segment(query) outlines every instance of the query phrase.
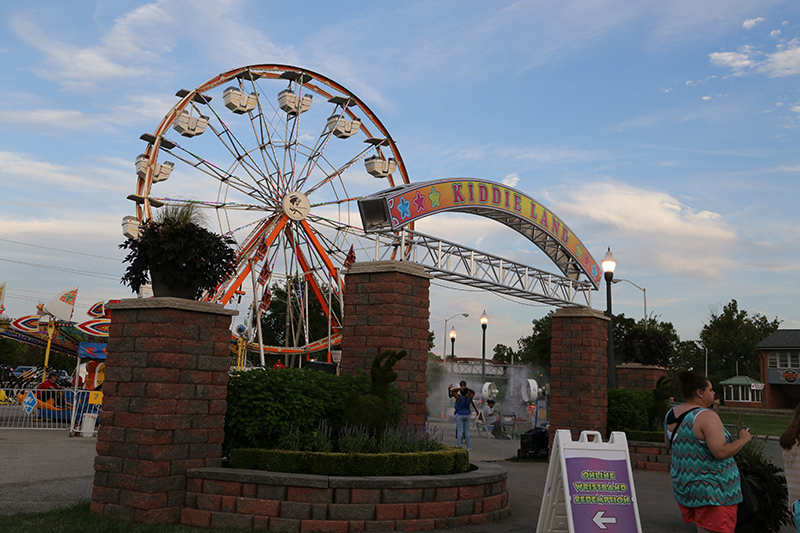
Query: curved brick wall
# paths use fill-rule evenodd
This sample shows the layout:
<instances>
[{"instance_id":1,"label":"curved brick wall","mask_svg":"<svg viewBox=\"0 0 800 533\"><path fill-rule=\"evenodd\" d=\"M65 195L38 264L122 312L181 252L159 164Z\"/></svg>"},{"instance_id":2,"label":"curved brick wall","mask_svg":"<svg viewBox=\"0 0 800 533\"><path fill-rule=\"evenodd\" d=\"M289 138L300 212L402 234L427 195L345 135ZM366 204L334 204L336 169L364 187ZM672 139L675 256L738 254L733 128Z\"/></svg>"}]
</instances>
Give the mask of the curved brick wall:
<instances>
[{"instance_id":1,"label":"curved brick wall","mask_svg":"<svg viewBox=\"0 0 800 533\"><path fill-rule=\"evenodd\" d=\"M478 469L467 473L448 476L382 477L334 477L219 468L188 469L186 500L180 523L197 526L301 532L322 531L338 532L443 529L500 520L510 513L506 485L507 471L496 464L477 463Z\"/></svg>"}]
</instances>

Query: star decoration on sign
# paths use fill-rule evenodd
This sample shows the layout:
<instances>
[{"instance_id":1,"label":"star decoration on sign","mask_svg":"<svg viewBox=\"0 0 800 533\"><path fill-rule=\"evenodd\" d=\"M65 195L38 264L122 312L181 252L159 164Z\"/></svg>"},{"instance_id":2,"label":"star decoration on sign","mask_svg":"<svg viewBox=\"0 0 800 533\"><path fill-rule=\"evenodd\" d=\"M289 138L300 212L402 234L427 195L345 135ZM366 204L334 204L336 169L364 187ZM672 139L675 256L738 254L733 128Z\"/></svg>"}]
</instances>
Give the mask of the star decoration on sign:
<instances>
[{"instance_id":1,"label":"star decoration on sign","mask_svg":"<svg viewBox=\"0 0 800 533\"><path fill-rule=\"evenodd\" d=\"M401 198L400 202L398 205L398 209L400 213L402 219L410 218L410 204L405 198Z\"/></svg>"},{"instance_id":2,"label":"star decoration on sign","mask_svg":"<svg viewBox=\"0 0 800 533\"><path fill-rule=\"evenodd\" d=\"M428 196L431 202L431 208L440 207L440 193L434 188L436 187L432 187L431 190L432 191Z\"/></svg>"},{"instance_id":3,"label":"star decoration on sign","mask_svg":"<svg viewBox=\"0 0 800 533\"><path fill-rule=\"evenodd\" d=\"M425 211L425 197L421 195L419 191L417 191L416 196L413 201L414 201L416 207L417 213Z\"/></svg>"}]
</instances>

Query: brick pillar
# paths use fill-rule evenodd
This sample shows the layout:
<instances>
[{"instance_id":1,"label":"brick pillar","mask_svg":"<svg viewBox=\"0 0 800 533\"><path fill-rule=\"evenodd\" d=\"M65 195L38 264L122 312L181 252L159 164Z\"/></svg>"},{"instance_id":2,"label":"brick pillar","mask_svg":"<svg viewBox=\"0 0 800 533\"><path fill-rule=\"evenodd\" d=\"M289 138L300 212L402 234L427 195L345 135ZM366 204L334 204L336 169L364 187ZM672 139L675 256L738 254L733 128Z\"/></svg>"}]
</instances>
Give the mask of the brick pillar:
<instances>
[{"instance_id":1,"label":"brick pillar","mask_svg":"<svg viewBox=\"0 0 800 533\"><path fill-rule=\"evenodd\" d=\"M656 386L658 379L666 375L667 368L653 365L644 365L637 363L626 363L617 366L617 381L619 389L628 389L642 391L652 391Z\"/></svg>"},{"instance_id":2,"label":"brick pillar","mask_svg":"<svg viewBox=\"0 0 800 533\"><path fill-rule=\"evenodd\" d=\"M427 396L426 380L429 324L429 295L430 277L419 264L397 261L376 261L355 264L346 275L341 371L352 374L359 369L370 370L374 358L383 350L407 350L407 356L398 362L394 368L398 375L396 385L402 393L406 406L405 423L419 427L425 424L425 407Z\"/></svg>"},{"instance_id":3,"label":"brick pillar","mask_svg":"<svg viewBox=\"0 0 800 533\"><path fill-rule=\"evenodd\" d=\"M185 497L187 469L221 465L231 334L229 329L231 317L238 312L224 309L221 305L172 298L126 299L106 307L112 310L105 372L103 410L100 416L91 509L93 513L129 521L171 523L179 523Z\"/></svg>"},{"instance_id":4,"label":"brick pillar","mask_svg":"<svg viewBox=\"0 0 800 533\"><path fill-rule=\"evenodd\" d=\"M551 445L557 429L570 429L574 440L578 438L582 430L596 430L605 438L607 422L607 331L608 318L600 311L589 308L564 308L556 311L552 320L550 420L550 435Z\"/></svg>"}]
</instances>

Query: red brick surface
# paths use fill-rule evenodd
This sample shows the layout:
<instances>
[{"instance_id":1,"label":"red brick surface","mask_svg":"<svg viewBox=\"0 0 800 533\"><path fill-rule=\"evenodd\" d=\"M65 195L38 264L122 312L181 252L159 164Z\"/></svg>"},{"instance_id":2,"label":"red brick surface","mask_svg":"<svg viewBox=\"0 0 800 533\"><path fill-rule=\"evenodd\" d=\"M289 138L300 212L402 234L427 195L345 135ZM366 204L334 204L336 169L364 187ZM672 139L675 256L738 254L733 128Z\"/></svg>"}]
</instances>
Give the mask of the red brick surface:
<instances>
[{"instance_id":1,"label":"red brick surface","mask_svg":"<svg viewBox=\"0 0 800 533\"><path fill-rule=\"evenodd\" d=\"M426 377L429 321L429 278L390 270L382 272L348 273L346 277L341 372L354 373L360 369L369 371L376 355L387 349L408 351L406 357L394 366L399 376L396 384L407 405L404 423L419 426L425 423L425 403L427 396Z\"/></svg>"},{"instance_id":2,"label":"red brick surface","mask_svg":"<svg viewBox=\"0 0 800 533\"><path fill-rule=\"evenodd\" d=\"M227 374L222 374L229 366L227 343L230 337L228 314L218 315L220 307L209 304L207 312L156 307L143 309L125 307L124 302L111 313L111 335L109 339L106 378L104 385L104 406L98 437L96 471L108 473L95 479L92 510L99 514L137 521L170 523L184 520L190 524L207 526L214 522L212 511L235 511L237 494L230 494L230 486L207 481L207 495L200 495L200 508L182 512L186 488L185 469L218 463L221 456L221 429L224 423Z\"/></svg>"}]
</instances>

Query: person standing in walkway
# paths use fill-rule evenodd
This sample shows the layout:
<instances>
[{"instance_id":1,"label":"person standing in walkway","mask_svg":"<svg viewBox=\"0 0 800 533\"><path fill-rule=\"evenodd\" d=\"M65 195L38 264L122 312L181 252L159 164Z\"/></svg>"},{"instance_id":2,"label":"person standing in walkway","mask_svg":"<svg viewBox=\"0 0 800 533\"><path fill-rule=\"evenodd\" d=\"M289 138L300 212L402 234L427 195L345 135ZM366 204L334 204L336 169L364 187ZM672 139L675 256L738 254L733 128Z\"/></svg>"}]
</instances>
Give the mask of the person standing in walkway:
<instances>
[{"instance_id":1,"label":"person standing in walkway","mask_svg":"<svg viewBox=\"0 0 800 533\"><path fill-rule=\"evenodd\" d=\"M792 419L788 427L779 438L779 443L781 447L784 463L784 470L788 492L788 498L789 510L793 517L797 532L800 533L800 403L794 410Z\"/></svg>"},{"instance_id":2,"label":"person standing in walkway","mask_svg":"<svg viewBox=\"0 0 800 533\"><path fill-rule=\"evenodd\" d=\"M474 391L468 388L466 382L462 380L459 387L454 389L452 384L448 386L448 396L455 398L455 408L456 434L457 446L461 448L462 437L465 438L467 450L471 450L471 440L470 431L471 411L470 406L475 407L473 401ZM477 414L477 407L475 409Z\"/></svg>"},{"instance_id":3,"label":"person standing in walkway","mask_svg":"<svg viewBox=\"0 0 800 533\"><path fill-rule=\"evenodd\" d=\"M733 441L716 413L710 409L714 400L714 391L707 377L683 370L679 376L684 402L668 412L665 422L665 432L672 449L672 456L670 470L674 496L680 508L685 523L695 523L699 532L735 533L738 505L742 500L739 471L733 456L753 438L745 428L740 431L737 439Z\"/></svg>"}]
</instances>

